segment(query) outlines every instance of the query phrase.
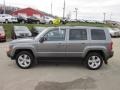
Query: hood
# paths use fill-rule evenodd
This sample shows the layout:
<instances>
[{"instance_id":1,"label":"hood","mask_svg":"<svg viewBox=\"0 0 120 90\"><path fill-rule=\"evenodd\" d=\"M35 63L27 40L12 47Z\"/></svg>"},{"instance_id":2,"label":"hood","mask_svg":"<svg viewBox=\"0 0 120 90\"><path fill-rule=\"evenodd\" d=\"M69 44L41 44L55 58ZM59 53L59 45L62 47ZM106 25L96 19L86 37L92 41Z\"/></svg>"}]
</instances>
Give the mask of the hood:
<instances>
[{"instance_id":1,"label":"hood","mask_svg":"<svg viewBox=\"0 0 120 90\"><path fill-rule=\"evenodd\" d=\"M10 44L21 43L33 43L34 42L34 38L27 38L23 39L17 39L10 42Z\"/></svg>"}]
</instances>

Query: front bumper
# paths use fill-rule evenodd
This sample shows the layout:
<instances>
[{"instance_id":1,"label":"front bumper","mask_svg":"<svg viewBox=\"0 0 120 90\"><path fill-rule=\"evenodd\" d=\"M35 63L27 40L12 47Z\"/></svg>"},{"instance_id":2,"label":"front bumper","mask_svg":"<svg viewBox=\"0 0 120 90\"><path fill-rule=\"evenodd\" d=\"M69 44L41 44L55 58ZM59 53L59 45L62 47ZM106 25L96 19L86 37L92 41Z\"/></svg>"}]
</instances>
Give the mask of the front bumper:
<instances>
[{"instance_id":1,"label":"front bumper","mask_svg":"<svg viewBox=\"0 0 120 90\"><path fill-rule=\"evenodd\" d=\"M13 60L14 58L14 56L12 56L10 51L7 51L7 56Z\"/></svg>"}]
</instances>

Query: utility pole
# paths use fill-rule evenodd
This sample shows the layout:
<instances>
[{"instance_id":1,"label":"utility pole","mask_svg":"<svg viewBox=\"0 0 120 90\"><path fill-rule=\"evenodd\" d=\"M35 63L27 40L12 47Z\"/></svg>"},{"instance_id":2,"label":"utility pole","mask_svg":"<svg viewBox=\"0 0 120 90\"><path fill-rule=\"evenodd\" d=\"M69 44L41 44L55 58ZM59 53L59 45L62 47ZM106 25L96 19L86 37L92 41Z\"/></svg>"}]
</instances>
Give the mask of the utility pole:
<instances>
[{"instance_id":1,"label":"utility pole","mask_svg":"<svg viewBox=\"0 0 120 90\"><path fill-rule=\"evenodd\" d=\"M103 13L104 17L104 23L106 19L106 13Z\"/></svg>"},{"instance_id":2,"label":"utility pole","mask_svg":"<svg viewBox=\"0 0 120 90\"><path fill-rule=\"evenodd\" d=\"M65 13L66 5L65 0L64 1L63 12L63 18L65 18Z\"/></svg>"},{"instance_id":3,"label":"utility pole","mask_svg":"<svg viewBox=\"0 0 120 90\"><path fill-rule=\"evenodd\" d=\"M3 12L5 15L6 11L6 5L5 0L4 1L4 10Z\"/></svg>"},{"instance_id":4,"label":"utility pole","mask_svg":"<svg viewBox=\"0 0 120 90\"><path fill-rule=\"evenodd\" d=\"M53 6L52 1L51 3L51 16L53 14L52 10Z\"/></svg>"},{"instance_id":5,"label":"utility pole","mask_svg":"<svg viewBox=\"0 0 120 90\"><path fill-rule=\"evenodd\" d=\"M76 18L76 22L77 20L78 12L78 8L75 8Z\"/></svg>"},{"instance_id":6,"label":"utility pole","mask_svg":"<svg viewBox=\"0 0 120 90\"><path fill-rule=\"evenodd\" d=\"M110 20L112 20L112 12L110 15Z\"/></svg>"}]
</instances>

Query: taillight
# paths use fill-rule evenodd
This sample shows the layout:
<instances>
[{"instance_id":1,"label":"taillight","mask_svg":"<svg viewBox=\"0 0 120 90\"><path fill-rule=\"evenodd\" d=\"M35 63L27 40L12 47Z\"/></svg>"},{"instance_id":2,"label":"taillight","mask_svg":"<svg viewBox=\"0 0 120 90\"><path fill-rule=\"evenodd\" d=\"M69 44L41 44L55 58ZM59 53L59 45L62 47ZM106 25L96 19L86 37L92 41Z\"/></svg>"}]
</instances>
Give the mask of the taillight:
<instances>
[{"instance_id":1,"label":"taillight","mask_svg":"<svg viewBox=\"0 0 120 90\"><path fill-rule=\"evenodd\" d=\"M113 48L113 42L111 42L108 46L108 48L111 52Z\"/></svg>"}]
</instances>

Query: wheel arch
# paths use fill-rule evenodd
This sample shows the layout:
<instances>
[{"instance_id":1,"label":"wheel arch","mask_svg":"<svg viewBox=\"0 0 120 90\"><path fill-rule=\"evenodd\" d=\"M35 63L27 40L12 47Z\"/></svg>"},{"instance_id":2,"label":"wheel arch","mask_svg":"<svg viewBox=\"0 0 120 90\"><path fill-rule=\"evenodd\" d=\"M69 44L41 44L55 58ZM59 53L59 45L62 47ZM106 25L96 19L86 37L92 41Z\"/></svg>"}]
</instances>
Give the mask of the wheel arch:
<instances>
[{"instance_id":1,"label":"wheel arch","mask_svg":"<svg viewBox=\"0 0 120 90\"><path fill-rule=\"evenodd\" d=\"M94 52L99 54L103 57L103 61L107 64L107 61L105 56L105 52L102 50L90 50L86 52L85 57L89 54L91 53L95 53Z\"/></svg>"},{"instance_id":2,"label":"wheel arch","mask_svg":"<svg viewBox=\"0 0 120 90\"><path fill-rule=\"evenodd\" d=\"M33 50L29 49L19 49L15 50L13 58L15 59L17 54L23 51L25 51L30 52L33 56L35 59L35 53L34 55Z\"/></svg>"}]
</instances>

